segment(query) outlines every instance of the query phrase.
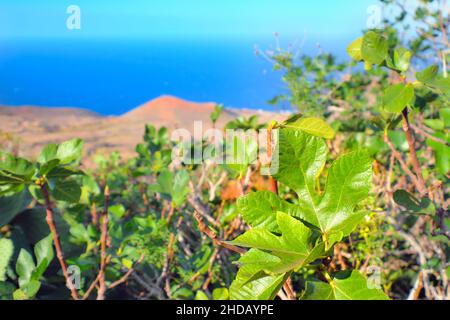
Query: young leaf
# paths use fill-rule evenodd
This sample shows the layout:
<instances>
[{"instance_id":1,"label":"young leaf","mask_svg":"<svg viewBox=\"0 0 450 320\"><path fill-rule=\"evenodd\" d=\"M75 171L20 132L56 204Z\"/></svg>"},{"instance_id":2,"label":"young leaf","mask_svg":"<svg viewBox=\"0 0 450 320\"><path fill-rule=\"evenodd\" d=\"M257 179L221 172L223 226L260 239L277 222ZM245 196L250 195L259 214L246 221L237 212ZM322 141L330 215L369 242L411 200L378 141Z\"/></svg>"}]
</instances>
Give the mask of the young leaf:
<instances>
[{"instance_id":1,"label":"young leaf","mask_svg":"<svg viewBox=\"0 0 450 320\"><path fill-rule=\"evenodd\" d=\"M21 249L16 263L16 272L19 277L19 282L20 286L24 285L30 281L32 273L35 268L35 264L34 263L33 258L29 252L24 249Z\"/></svg>"},{"instance_id":2,"label":"young leaf","mask_svg":"<svg viewBox=\"0 0 450 320\"><path fill-rule=\"evenodd\" d=\"M371 288L366 278L359 273L359 271L352 271L350 275L346 275L345 273L337 274L331 283L319 282L307 282L305 291L302 298L304 300L390 300L381 289L375 288Z\"/></svg>"},{"instance_id":3,"label":"young leaf","mask_svg":"<svg viewBox=\"0 0 450 320\"><path fill-rule=\"evenodd\" d=\"M224 107L223 105L216 105L214 110L211 114L210 117L211 121L215 124L219 118L223 111Z\"/></svg>"},{"instance_id":4,"label":"young leaf","mask_svg":"<svg viewBox=\"0 0 450 320\"><path fill-rule=\"evenodd\" d=\"M394 50L393 57L387 56L387 58L386 62L388 67L394 70L400 71L401 72L405 72L408 70L412 56L412 53L408 50L404 48L399 48Z\"/></svg>"},{"instance_id":5,"label":"young leaf","mask_svg":"<svg viewBox=\"0 0 450 320\"><path fill-rule=\"evenodd\" d=\"M395 84L397 85L392 85L386 89L384 93L383 102L383 106L386 111L392 113L398 113L402 112L405 107L409 106L413 103L414 97L414 88L412 84L404 85L406 84Z\"/></svg>"},{"instance_id":6,"label":"young leaf","mask_svg":"<svg viewBox=\"0 0 450 320\"><path fill-rule=\"evenodd\" d=\"M54 257L53 244L53 239L52 234L49 234L48 236L41 240L35 245L34 250L37 261L37 263L38 267L42 263L46 264L45 270L49 264L50 264Z\"/></svg>"},{"instance_id":7,"label":"young leaf","mask_svg":"<svg viewBox=\"0 0 450 320\"><path fill-rule=\"evenodd\" d=\"M362 37L360 38L359 38L352 43L350 45L347 49L347 51L351 58L356 61L360 61L363 59L361 51L363 42L363 37Z\"/></svg>"},{"instance_id":8,"label":"young leaf","mask_svg":"<svg viewBox=\"0 0 450 320\"><path fill-rule=\"evenodd\" d=\"M404 48L399 48L394 51L394 62L397 69L398 70L402 72L406 72L408 70L412 56L412 52Z\"/></svg>"}]
</instances>

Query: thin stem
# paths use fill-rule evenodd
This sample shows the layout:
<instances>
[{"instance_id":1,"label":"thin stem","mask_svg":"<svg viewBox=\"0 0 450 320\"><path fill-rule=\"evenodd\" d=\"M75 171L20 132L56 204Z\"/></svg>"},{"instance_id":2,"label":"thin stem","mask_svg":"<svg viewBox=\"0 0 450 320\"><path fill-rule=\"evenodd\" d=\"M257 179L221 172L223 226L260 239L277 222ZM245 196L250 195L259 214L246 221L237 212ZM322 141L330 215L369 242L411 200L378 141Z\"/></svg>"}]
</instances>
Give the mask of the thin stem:
<instances>
[{"instance_id":1,"label":"thin stem","mask_svg":"<svg viewBox=\"0 0 450 320\"><path fill-rule=\"evenodd\" d=\"M434 136L425 131L418 127L413 125L411 125L411 127L415 132L424 136L427 138L436 142L447 146L450 147L450 143L444 140Z\"/></svg>"},{"instance_id":2,"label":"thin stem","mask_svg":"<svg viewBox=\"0 0 450 320\"><path fill-rule=\"evenodd\" d=\"M170 208L167 218L167 223L170 223L170 221L174 213L175 209L174 205L172 201L171 200L169 204Z\"/></svg>"},{"instance_id":3,"label":"thin stem","mask_svg":"<svg viewBox=\"0 0 450 320\"><path fill-rule=\"evenodd\" d=\"M284 291L285 291L287 296L289 300L296 300L296 295L292 287L292 280L290 276L286 281L283 286Z\"/></svg>"},{"instance_id":4,"label":"thin stem","mask_svg":"<svg viewBox=\"0 0 450 320\"><path fill-rule=\"evenodd\" d=\"M98 280L99 284L99 288L97 294L97 300L104 300L105 296L106 289L105 276L105 270L107 262L107 256L106 251L108 231L109 217L108 218L109 203L110 195L108 186L106 186L104 191L105 201L104 209L102 213L102 217L101 240L101 255L100 268Z\"/></svg>"},{"instance_id":5,"label":"thin stem","mask_svg":"<svg viewBox=\"0 0 450 320\"><path fill-rule=\"evenodd\" d=\"M216 246L217 245L218 245L223 247L240 254L245 254L246 250L240 248L229 244L222 240L218 238L216 233L212 230L205 224L197 211L195 211L194 214L194 218L197 220L200 231L210 238Z\"/></svg>"},{"instance_id":6,"label":"thin stem","mask_svg":"<svg viewBox=\"0 0 450 320\"><path fill-rule=\"evenodd\" d=\"M395 148L395 147L389 139L386 133L384 136L384 140L391 150L392 154L397 160L400 164L402 168L405 172L410 178L415 185L418 190L419 188L419 183L417 178L414 174L408 167L401 155Z\"/></svg>"},{"instance_id":7,"label":"thin stem","mask_svg":"<svg viewBox=\"0 0 450 320\"><path fill-rule=\"evenodd\" d=\"M415 148L415 140L411 132L411 127L409 121L408 114L408 110L409 109L405 108L402 113L403 117L403 130L405 134L409 147L410 157L415 175L417 176L417 180L418 184L417 183L419 193L423 196L427 193L427 189L422 173L420 164L418 160Z\"/></svg>"},{"instance_id":8,"label":"thin stem","mask_svg":"<svg viewBox=\"0 0 450 320\"><path fill-rule=\"evenodd\" d=\"M53 205L50 199L50 196L45 183L40 184L40 189L43 195L45 203L46 211L46 221L52 234L53 240L55 246L56 254L60 264L64 276L66 280L66 284L71 291L71 295L74 300L80 299L78 293L70 279L68 272L67 266L64 260L64 257L59 237L59 235L54 222L54 218Z\"/></svg>"},{"instance_id":9,"label":"thin stem","mask_svg":"<svg viewBox=\"0 0 450 320\"><path fill-rule=\"evenodd\" d=\"M143 260L145 256L143 253L138 260L133 266L133 267L128 270L120 279L112 283L108 286L108 289L110 289L114 288L123 283L124 283L135 270L135 269Z\"/></svg>"}]
</instances>

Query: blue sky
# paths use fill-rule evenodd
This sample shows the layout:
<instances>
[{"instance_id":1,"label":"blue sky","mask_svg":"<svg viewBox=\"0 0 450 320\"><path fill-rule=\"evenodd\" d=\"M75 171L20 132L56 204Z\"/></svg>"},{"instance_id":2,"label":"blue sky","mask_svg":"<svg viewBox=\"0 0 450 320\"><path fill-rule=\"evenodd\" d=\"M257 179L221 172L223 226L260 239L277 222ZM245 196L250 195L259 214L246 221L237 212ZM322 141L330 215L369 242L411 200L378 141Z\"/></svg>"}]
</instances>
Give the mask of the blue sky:
<instances>
[{"instance_id":1,"label":"blue sky","mask_svg":"<svg viewBox=\"0 0 450 320\"><path fill-rule=\"evenodd\" d=\"M54 38L77 37L100 38L172 38L183 37L187 38L210 37L264 37L277 32L284 37L301 37L305 35L316 38L329 37L347 37L359 34L366 24L367 16L367 9L370 5L377 4L378 0L198 0L70 0L0 0L0 38ZM67 7L73 4L81 8L81 30L71 30L66 29Z\"/></svg>"}]
</instances>

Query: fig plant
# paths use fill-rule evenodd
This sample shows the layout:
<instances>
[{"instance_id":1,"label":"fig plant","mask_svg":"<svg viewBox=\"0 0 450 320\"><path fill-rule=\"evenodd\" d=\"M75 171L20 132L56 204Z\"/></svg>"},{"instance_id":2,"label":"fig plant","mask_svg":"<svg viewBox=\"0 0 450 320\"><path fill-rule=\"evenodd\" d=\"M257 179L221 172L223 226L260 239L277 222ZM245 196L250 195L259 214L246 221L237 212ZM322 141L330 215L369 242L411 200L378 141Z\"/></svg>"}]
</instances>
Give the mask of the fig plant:
<instances>
[{"instance_id":1,"label":"fig plant","mask_svg":"<svg viewBox=\"0 0 450 320\"><path fill-rule=\"evenodd\" d=\"M278 195L269 191L252 192L238 200L238 209L244 219L252 228L234 240L229 244L250 249L238 260L239 270L230 288L230 299L274 299L293 272L306 267L315 269L318 273L319 281L308 281L302 298L307 299L318 298L341 299L384 299L388 297L378 288L370 288L365 279L357 270L345 276L341 273L330 272L323 262L329 256L334 245L350 234L368 213L357 206L368 197L372 178L372 161L364 151L357 151L339 157L327 170L327 180L325 188L321 192L320 179L326 164L328 149L324 138L306 133L297 124L303 123L302 119L280 127L277 148L278 156L273 164L278 170L273 176L277 181L296 193L297 197L294 201L288 202ZM288 294L293 290L285 289ZM322 132L330 132L331 128Z\"/></svg>"}]
</instances>

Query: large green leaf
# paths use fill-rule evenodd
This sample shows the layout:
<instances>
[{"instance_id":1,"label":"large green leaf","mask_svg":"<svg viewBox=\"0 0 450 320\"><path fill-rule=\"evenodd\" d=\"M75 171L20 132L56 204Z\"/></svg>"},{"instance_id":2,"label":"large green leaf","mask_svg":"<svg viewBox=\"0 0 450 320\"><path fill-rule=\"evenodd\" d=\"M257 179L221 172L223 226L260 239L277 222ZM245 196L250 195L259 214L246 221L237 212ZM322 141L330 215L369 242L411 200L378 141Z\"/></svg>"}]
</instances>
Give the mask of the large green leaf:
<instances>
[{"instance_id":1,"label":"large green leaf","mask_svg":"<svg viewBox=\"0 0 450 320\"><path fill-rule=\"evenodd\" d=\"M252 265L247 265L241 267L237 273L235 280L232 283L229 289L229 294L230 300L273 300L288 277L288 274L272 275L267 274L261 271L259 267Z\"/></svg>"},{"instance_id":2,"label":"large green leaf","mask_svg":"<svg viewBox=\"0 0 450 320\"><path fill-rule=\"evenodd\" d=\"M304 216L310 216L315 215L318 200L318 196L315 191L316 180L325 165L327 154L327 146L323 139L309 135L299 130L291 129L281 129L279 132L279 139L277 147L275 151L279 155L272 160L272 166L278 168L278 172L274 176L277 180L293 189L298 195L298 203Z\"/></svg>"},{"instance_id":3,"label":"large green leaf","mask_svg":"<svg viewBox=\"0 0 450 320\"><path fill-rule=\"evenodd\" d=\"M65 180L57 180L55 184L53 189L51 189L51 196L56 200L71 203L76 203L80 200L81 192L81 188L79 184L74 180L69 179Z\"/></svg>"},{"instance_id":4,"label":"large green leaf","mask_svg":"<svg viewBox=\"0 0 450 320\"><path fill-rule=\"evenodd\" d=\"M11 259L14 252L14 247L13 242L9 239L3 238L1 239L0 240L0 282L5 281L6 279L6 272Z\"/></svg>"},{"instance_id":5,"label":"large green leaf","mask_svg":"<svg viewBox=\"0 0 450 320\"><path fill-rule=\"evenodd\" d=\"M357 204L368 196L372 180L372 161L368 155L362 151L356 151L340 157L331 166L329 172L325 192L317 211L317 225L324 234L341 231L345 234L353 229L360 221L365 214L361 212L354 213L354 209ZM314 217L308 217L307 221L314 221Z\"/></svg>"},{"instance_id":6,"label":"large green leaf","mask_svg":"<svg viewBox=\"0 0 450 320\"><path fill-rule=\"evenodd\" d=\"M325 142L321 139L307 134L299 130L289 129L281 129L279 132L278 157L272 161L278 166L278 173L274 175L276 179L296 191L298 198L298 212L298 217L321 231L327 239L333 232L345 236L351 232L365 215L365 212L355 212L355 208L358 203L367 197L371 186L372 170L372 161L365 151L356 151L340 157L332 165L329 170L325 191L322 197L316 190L317 179L325 165L327 154L327 148Z\"/></svg>"},{"instance_id":7,"label":"large green leaf","mask_svg":"<svg viewBox=\"0 0 450 320\"><path fill-rule=\"evenodd\" d=\"M16 216L21 212L26 209L32 200L30 194L26 188L22 188L24 189L19 193L9 196L0 197L0 227L1 227L9 223Z\"/></svg>"},{"instance_id":8,"label":"large green leaf","mask_svg":"<svg viewBox=\"0 0 450 320\"><path fill-rule=\"evenodd\" d=\"M238 262L242 265L252 265L259 266L265 271L273 273L285 273L298 268L317 259L324 254L324 249L323 245L313 246L310 242L312 231L300 221L283 212L277 212L277 223L282 236L276 235L263 228L253 228L237 238L231 243L234 245L258 249L247 252Z\"/></svg>"},{"instance_id":9,"label":"large green leaf","mask_svg":"<svg viewBox=\"0 0 450 320\"><path fill-rule=\"evenodd\" d=\"M346 274L338 274L330 283L320 282L307 282L305 291L302 297L305 300L387 300L389 299L381 289L371 288L366 278L357 271L353 271L350 275Z\"/></svg>"},{"instance_id":10,"label":"large green leaf","mask_svg":"<svg viewBox=\"0 0 450 320\"><path fill-rule=\"evenodd\" d=\"M395 84L397 85L392 85L387 88L384 93L383 100L383 106L386 111L392 113L399 113L403 111L406 106L411 106L414 100L414 88L412 84L404 85L406 84Z\"/></svg>"},{"instance_id":11,"label":"large green leaf","mask_svg":"<svg viewBox=\"0 0 450 320\"><path fill-rule=\"evenodd\" d=\"M36 168L32 163L25 159L13 156L13 155L6 153L0 151L0 185L17 184L22 184L30 181L31 177L35 174Z\"/></svg>"},{"instance_id":12,"label":"large green leaf","mask_svg":"<svg viewBox=\"0 0 450 320\"><path fill-rule=\"evenodd\" d=\"M259 227L267 229L268 231L277 232L279 231L276 219L277 213L278 211L285 212L293 216L300 216L299 212L300 208L296 205L289 203L270 191L261 191L250 193L238 199L237 203L238 209L245 221L253 227Z\"/></svg>"},{"instance_id":13,"label":"large green leaf","mask_svg":"<svg viewBox=\"0 0 450 320\"><path fill-rule=\"evenodd\" d=\"M361 54L362 58L368 63L372 65L379 65L383 63L387 56L388 52L388 43L385 37L373 31L370 31L365 34L363 38L361 49Z\"/></svg>"}]
</instances>

